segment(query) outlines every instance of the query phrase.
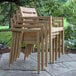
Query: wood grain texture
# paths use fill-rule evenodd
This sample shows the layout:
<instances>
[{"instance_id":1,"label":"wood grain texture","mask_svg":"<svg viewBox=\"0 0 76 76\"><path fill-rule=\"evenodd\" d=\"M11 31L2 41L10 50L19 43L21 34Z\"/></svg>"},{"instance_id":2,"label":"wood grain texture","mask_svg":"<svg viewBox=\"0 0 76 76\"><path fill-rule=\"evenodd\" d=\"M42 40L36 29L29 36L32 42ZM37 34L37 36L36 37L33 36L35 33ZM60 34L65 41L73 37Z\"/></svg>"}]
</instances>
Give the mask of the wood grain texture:
<instances>
[{"instance_id":1,"label":"wood grain texture","mask_svg":"<svg viewBox=\"0 0 76 76\"><path fill-rule=\"evenodd\" d=\"M10 64L12 64L15 60L16 62L17 57L18 59L20 55L22 42L24 42L24 43L26 47L24 54L24 60L30 56L28 55L31 55L33 51L35 43L36 45L37 43L38 48L37 46L37 50L38 56L37 54L38 63L37 61L38 65L38 73L40 73L41 67L43 71L44 70L44 66L47 66L48 64L48 58L50 59L50 63L54 63L54 56L56 61L58 56L59 58L60 56L60 38L62 38L62 55L64 51L64 28L63 19L62 17L42 16L37 16L37 13L35 8L31 8L19 7L19 8L11 19L11 31L15 34L12 34L12 38L13 36L12 41L13 41L11 45L11 49L12 51L10 53ZM49 44L49 58L48 55L48 42ZM45 58L44 55L44 49L45 51ZM63 37L60 37L60 33L61 35ZM40 59L41 61L41 66L40 63ZM58 37L57 36L59 36L59 40ZM45 50L44 48L45 45ZM55 50L55 55L54 53ZM61 27L60 25L61 23ZM59 44L58 42L59 41Z\"/></svg>"}]
</instances>

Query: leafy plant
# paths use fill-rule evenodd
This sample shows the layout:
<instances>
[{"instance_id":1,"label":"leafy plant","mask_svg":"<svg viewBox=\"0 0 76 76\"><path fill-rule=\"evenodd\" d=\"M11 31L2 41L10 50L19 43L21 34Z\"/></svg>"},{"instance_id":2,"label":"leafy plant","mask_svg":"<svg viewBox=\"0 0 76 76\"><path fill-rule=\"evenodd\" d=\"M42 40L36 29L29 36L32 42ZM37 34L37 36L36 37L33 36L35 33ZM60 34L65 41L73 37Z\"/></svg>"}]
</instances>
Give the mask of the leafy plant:
<instances>
[{"instance_id":1,"label":"leafy plant","mask_svg":"<svg viewBox=\"0 0 76 76\"><path fill-rule=\"evenodd\" d=\"M68 48L69 47L71 49L76 49L76 26L71 24L70 23L67 29L65 29L65 47Z\"/></svg>"}]
</instances>

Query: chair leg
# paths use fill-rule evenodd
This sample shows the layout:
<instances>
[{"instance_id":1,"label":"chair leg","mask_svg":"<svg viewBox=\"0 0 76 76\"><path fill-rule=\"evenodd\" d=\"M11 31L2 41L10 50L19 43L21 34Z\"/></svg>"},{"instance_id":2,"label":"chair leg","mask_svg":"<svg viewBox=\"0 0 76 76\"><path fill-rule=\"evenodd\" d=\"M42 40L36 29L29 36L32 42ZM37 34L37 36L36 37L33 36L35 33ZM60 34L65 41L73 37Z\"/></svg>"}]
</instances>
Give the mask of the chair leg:
<instances>
[{"instance_id":1,"label":"chair leg","mask_svg":"<svg viewBox=\"0 0 76 76\"><path fill-rule=\"evenodd\" d=\"M57 37L56 35L55 42L55 60L57 60Z\"/></svg>"},{"instance_id":2,"label":"chair leg","mask_svg":"<svg viewBox=\"0 0 76 76\"><path fill-rule=\"evenodd\" d=\"M29 54L30 56L32 52L31 51L31 45L30 43L29 50Z\"/></svg>"},{"instance_id":3,"label":"chair leg","mask_svg":"<svg viewBox=\"0 0 76 76\"><path fill-rule=\"evenodd\" d=\"M52 48L53 52L53 56L52 54L53 58L52 56L53 60L53 64L54 62L54 38L52 41L52 46L53 50Z\"/></svg>"},{"instance_id":4,"label":"chair leg","mask_svg":"<svg viewBox=\"0 0 76 76\"><path fill-rule=\"evenodd\" d=\"M37 54L38 61L38 75L40 72L40 42L39 31L37 34L37 42L38 48L37 49L38 53L37 51L38 55Z\"/></svg>"},{"instance_id":5,"label":"chair leg","mask_svg":"<svg viewBox=\"0 0 76 76\"><path fill-rule=\"evenodd\" d=\"M38 75L40 72L40 43L38 43Z\"/></svg>"},{"instance_id":6,"label":"chair leg","mask_svg":"<svg viewBox=\"0 0 76 76\"><path fill-rule=\"evenodd\" d=\"M12 65L12 56L13 50L14 38L14 33L12 31L12 35L11 46L10 54L9 61L9 67L11 63Z\"/></svg>"},{"instance_id":7,"label":"chair leg","mask_svg":"<svg viewBox=\"0 0 76 76\"><path fill-rule=\"evenodd\" d=\"M32 52L34 52L34 45L32 45Z\"/></svg>"},{"instance_id":8,"label":"chair leg","mask_svg":"<svg viewBox=\"0 0 76 76\"><path fill-rule=\"evenodd\" d=\"M27 55L27 48L26 46L24 53L24 61L26 59Z\"/></svg>"},{"instance_id":9,"label":"chair leg","mask_svg":"<svg viewBox=\"0 0 76 76\"><path fill-rule=\"evenodd\" d=\"M24 53L24 61L25 59L25 58L29 56L32 52L32 45L31 44L27 44L26 47L26 49Z\"/></svg>"},{"instance_id":10,"label":"chair leg","mask_svg":"<svg viewBox=\"0 0 76 76\"><path fill-rule=\"evenodd\" d=\"M31 44L28 44L28 56L32 53L31 50Z\"/></svg>"},{"instance_id":11,"label":"chair leg","mask_svg":"<svg viewBox=\"0 0 76 76\"><path fill-rule=\"evenodd\" d=\"M30 45L30 55L32 52L32 47L33 47L31 43Z\"/></svg>"},{"instance_id":12,"label":"chair leg","mask_svg":"<svg viewBox=\"0 0 76 76\"><path fill-rule=\"evenodd\" d=\"M52 56L52 51L53 53L52 48L52 36L48 39L50 39L49 42L49 52L50 56L49 54L50 58L50 63L52 64L53 63Z\"/></svg>"},{"instance_id":13,"label":"chair leg","mask_svg":"<svg viewBox=\"0 0 76 76\"><path fill-rule=\"evenodd\" d=\"M32 52L31 51L31 44L29 44L29 54L30 56Z\"/></svg>"},{"instance_id":14,"label":"chair leg","mask_svg":"<svg viewBox=\"0 0 76 76\"><path fill-rule=\"evenodd\" d=\"M31 54L30 47L29 43L28 46L28 56Z\"/></svg>"},{"instance_id":15,"label":"chair leg","mask_svg":"<svg viewBox=\"0 0 76 76\"><path fill-rule=\"evenodd\" d=\"M42 35L41 42L42 50L41 54L42 52L41 56L42 54L41 58L41 62L42 66L41 64L42 68L40 69L44 70L44 39Z\"/></svg>"},{"instance_id":16,"label":"chair leg","mask_svg":"<svg viewBox=\"0 0 76 76\"><path fill-rule=\"evenodd\" d=\"M17 45L17 53L16 58L19 58L19 54L21 50L21 45L18 44L21 44L20 37L20 31L18 34ZM20 46L20 50L19 48Z\"/></svg>"},{"instance_id":17,"label":"chair leg","mask_svg":"<svg viewBox=\"0 0 76 76\"><path fill-rule=\"evenodd\" d=\"M26 44L26 48L24 54L24 59L25 61L26 57L28 57L30 53L29 44Z\"/></svg>"},{"instance_id":18,"label":"chair leg","mask_svg":"<svg viewBox=\"0 0 76 76\"><path fill-rule=\"evenodd\" d=\"M22 37L23 33L21 32L19 32L19 39L18 50L18 56L17 57L21 56L20 55L21 47L22 41Z\"/></svg>"},{"instance_id":19,"label":"chair leg","mask_svg":"<svg viewBox=\"0 0 76 76\"><path fill-rule=\"evenodd\" d=\"M31 52L32 48L31 50L31 44L30 47L30 51L29 55L31 55L32 51Z\"/></svg>"},{"instance_id":20,"label":"chair leg","mask_svg":"<svg viewBox=\"0 0 76 76\"><path fill-rule=\"evenodd\" d=\"M14 39L13 44L13 48L12 52L13 50L12 55L11 62L13 63L15 59L14 55L15 57L15 50L16 46L15 48L16 44L15 46L16 42L16 32L12 32L14 33Z\"/></svg>"},{"instance_id":21,"label":"chair leg","mask_svg":"<svg viewBox=\"0 0 76 76\"><path fill-rule=\"evenodd\" d=\"M34 50L34 44L32 44L31 49L32 49L31 52L35 51Z\"/></svg>"},{"instance_id":22,"label":"chair leg","mask_svg":"<svg viewBox=\"0 0 76 76\"><path fill-rule=\"evenodd\" d=\"M17 53L16 58L20 58L18 56L19 49L18 51L19 45L19 41L20 33L18 33L17 44Z\"/></svg>"},{"instance_id":23,"label":"chair leg","mask_svg":"<svg viewBox=\"0 0 76 76\"><path fill-rule=\"evenodd\" d=\"M64 54L64 31L62 31L62 54Z\"/></svg>"},{"instance_id":24,"label":"chair leg","mask_svg":"<svg viewBox=\"0 0 76 76\"><path fill-rule=\"evenodd\" d=\"M29 55L29 49L27 44L27 58Z\"/></svg>"},{"instance_id":25,"label":"chair leg","mask_svg":"<svg viewBox=\"0 0 76 76\"><path fill-rule=\"evenodd\" d=\"M54 51L54 62L55 60L55 38L54 41L54 47L53 45Z\"/></svg>"},{"instance_id":26,"label":"chair leg","mask_svg":"<svg viewBox=\"0 0 76 76\"><path fill-rule=\"evenodd\" d=\"M45 56L45 65L47 68L48 62L48 36L46 32L46 34L45 37L46 35L45 40L45 51L46 49Z\"/></svg>"},{"instance_id":27,"label":"chair leg","mask_svg":"<svg viewBox=\"0 0 76 76\"><path fill-rule=\"evenodd\" d=\"M20 33L16 32L16 38L15 49L15 57L14 55L16 61L18 50L17 51L18 40L18 34Z\"/></svg>"},{"instance_id":28,"label":"chair leg","mask_svg":"<svg viewBox=\"0 0 76 76\"><path fill-rule=\"evenodd\" d=\"M60 39L60 35L59 33L58 45L58 56L60 59L61 48L60 43L61 37Z\"/></svg>"},{"instance_id":29,"label":"chair leg","mask_svg":"<svg viewBox=\"0 0 76 76\"><path fill-rule=\"evenodd\" d=\"M31 44L31 54L34 50L34 44Z\"/></svg>"}]
</instances>

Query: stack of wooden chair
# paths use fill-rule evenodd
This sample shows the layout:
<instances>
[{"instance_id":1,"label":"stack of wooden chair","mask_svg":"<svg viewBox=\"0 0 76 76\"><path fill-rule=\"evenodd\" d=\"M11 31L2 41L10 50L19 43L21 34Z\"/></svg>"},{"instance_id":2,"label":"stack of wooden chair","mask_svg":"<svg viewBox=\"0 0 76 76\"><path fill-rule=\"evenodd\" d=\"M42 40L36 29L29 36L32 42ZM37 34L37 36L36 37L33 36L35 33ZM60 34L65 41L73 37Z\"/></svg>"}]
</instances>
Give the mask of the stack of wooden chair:
<instances>
[{"instance_id":1,"label":"stack of wooden chair","mask_svg":"<svg viewBox=\"0 0 76 76\"><path fill-rule=\"evenodd\" d=\"M63 54L64 52L64 23L63 25L64 21L64 18L62 17L56 17L56 18L51 16L45 17L47 16L43 17L45 16L38 16L35 8L31 8L19 7L19 10L16 11L16 13L13 17L12 19L11 17L11 27L12 35L11 44L10 59L9 64L11 64L20 56L21 48L22 43L24 43L25 47L24 57L25 61L26 59L34 50L34 45L37 44L37 50L38 66L38 73L40 73L40 69L44 70L44 66L48 67L47 66L49 61L51 62L49 63L54 63L55 60L60 57L61 53ZM48 54L49 51L49 56ZM49 58L50 60L47 59Z\"/></svg>"}]
</instances>

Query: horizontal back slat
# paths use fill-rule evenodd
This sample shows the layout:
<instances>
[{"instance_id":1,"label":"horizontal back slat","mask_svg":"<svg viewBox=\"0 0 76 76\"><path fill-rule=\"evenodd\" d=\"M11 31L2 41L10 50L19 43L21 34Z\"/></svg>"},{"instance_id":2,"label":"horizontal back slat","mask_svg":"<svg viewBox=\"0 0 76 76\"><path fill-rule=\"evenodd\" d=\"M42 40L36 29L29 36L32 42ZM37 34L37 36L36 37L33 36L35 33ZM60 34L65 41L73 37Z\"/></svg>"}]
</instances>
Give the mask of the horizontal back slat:
<instances>
[{"instance_id":1,"label":"horizontal back slat","mask_svg":"<svg viewBox=\"0 0 76 76\"><path fill-rule=\"evenodd\" d=\"M52 21L52 25L56 27L63 27L64 23L64 18L62 17L53 17Z\"/></svg>"},{"instance_id":2,"label":"horizontal back slat","mask_svg":"<svg viewBox=\"0 0 76 76\"><path fill-rule=\"evenodd\" d=\"M26 27L27 28L29 27L32 28L30 27L35 28L37 27L38 28L42 26L47 24L49 21L48 22L48 17L26 17L21 21L17 20L16 14L13 19L14 20L15 20L13 24L16 22L16 26L15 24L14 27Z\"/></svg>"},{"instance_id":3,"label":"horizontal back slat","mask_svg":"<svg viewBox=\"0 0 76 76\"><path fill-rule=\"evenodd\" d=\"M37 17L37 13L35 8L30 8L20 7L21 13L23 18L24 17Z\"/></svg>"}]
</instances>

